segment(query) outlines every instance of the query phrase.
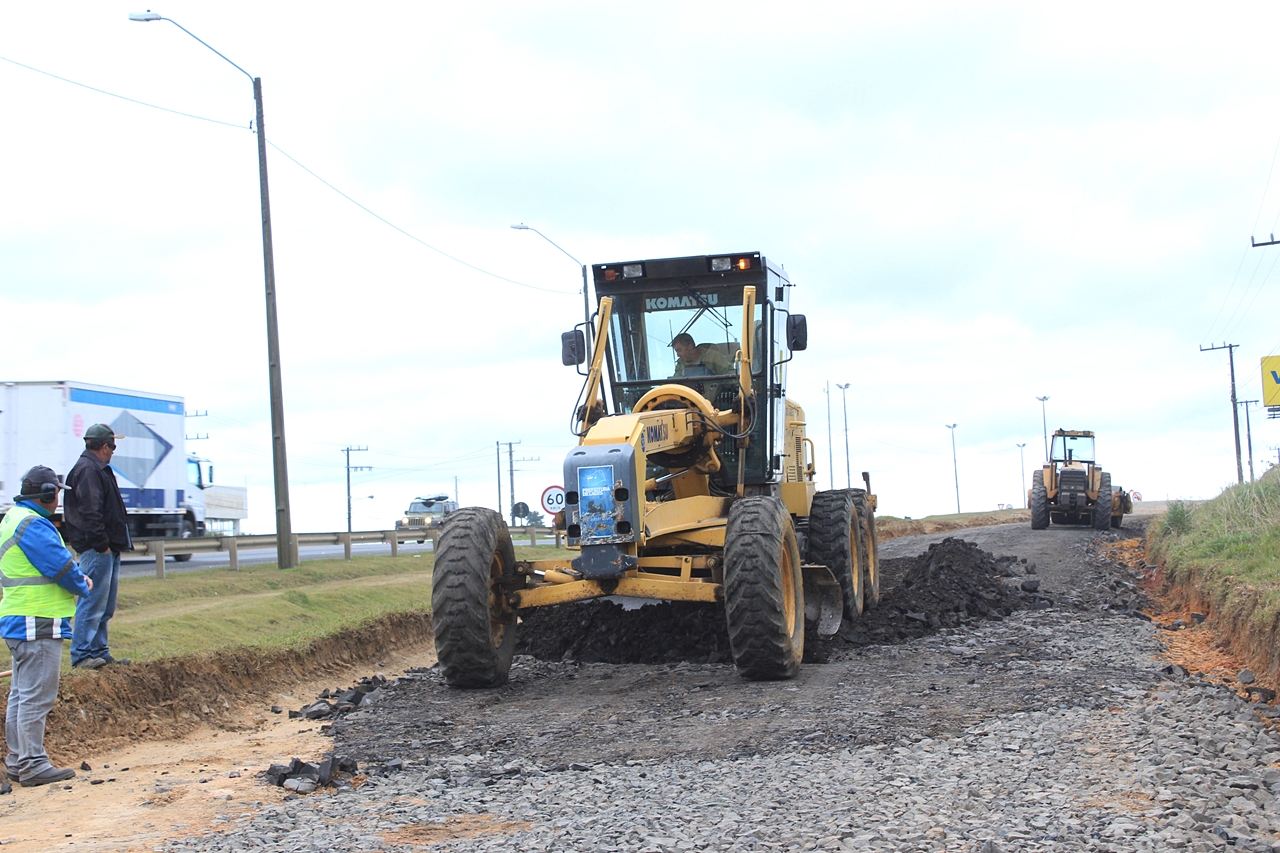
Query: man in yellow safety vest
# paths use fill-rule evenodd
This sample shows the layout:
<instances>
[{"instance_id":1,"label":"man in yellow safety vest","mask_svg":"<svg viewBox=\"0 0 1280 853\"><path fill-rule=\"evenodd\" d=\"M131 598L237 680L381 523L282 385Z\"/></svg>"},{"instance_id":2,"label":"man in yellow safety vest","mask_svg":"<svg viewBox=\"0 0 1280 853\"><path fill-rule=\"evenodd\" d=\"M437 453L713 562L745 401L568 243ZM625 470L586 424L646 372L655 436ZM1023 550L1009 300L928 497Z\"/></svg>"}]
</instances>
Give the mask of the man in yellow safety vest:
<instances>
[{"instance_id":1,"label":"man in yellow safety vest","mask_svg":"<svg viewBox=\"0 0 1280 853\"><path fill-rule=\"evenodd\" d=\"M5 717L6 771L8 778L28 787L63 781L76 775L73 769L53 767L43 745L46 719L57 698L63 640L71 638L77 596L89 596L93 582L84 576L50 518L57 508L60 490L67 488L50 468L36 465L22 479L22 492L0 522L0 632L12 655L11 685Z\"/></svg>"}]
</instances>

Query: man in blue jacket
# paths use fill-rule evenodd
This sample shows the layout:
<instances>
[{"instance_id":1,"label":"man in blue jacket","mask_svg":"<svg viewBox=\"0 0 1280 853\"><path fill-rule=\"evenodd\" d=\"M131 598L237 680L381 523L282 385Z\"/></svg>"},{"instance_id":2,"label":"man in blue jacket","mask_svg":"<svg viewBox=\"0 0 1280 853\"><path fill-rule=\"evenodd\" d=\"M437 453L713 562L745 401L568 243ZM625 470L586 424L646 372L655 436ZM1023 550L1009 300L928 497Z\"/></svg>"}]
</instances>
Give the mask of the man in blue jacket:
<instances>
[{"instance_id":1,"label":"man in blue jacket","mask_svg":"<svg viewBox=\"0 0 1280 853\"><path fill-rule=\"evenodd\" d=\"M74 769L53 767L43 745L46 719L57 698L63 640L71 638L77 596L89 596L93 582L83 575L50 518L57 508L60 490L66 488L51 469L36 465L23 476L22 492L0 522L0 632L12 656L11 686L5 715L6 771L9 778L28 788L73 778Z\"/></svg>"}]
</instances>

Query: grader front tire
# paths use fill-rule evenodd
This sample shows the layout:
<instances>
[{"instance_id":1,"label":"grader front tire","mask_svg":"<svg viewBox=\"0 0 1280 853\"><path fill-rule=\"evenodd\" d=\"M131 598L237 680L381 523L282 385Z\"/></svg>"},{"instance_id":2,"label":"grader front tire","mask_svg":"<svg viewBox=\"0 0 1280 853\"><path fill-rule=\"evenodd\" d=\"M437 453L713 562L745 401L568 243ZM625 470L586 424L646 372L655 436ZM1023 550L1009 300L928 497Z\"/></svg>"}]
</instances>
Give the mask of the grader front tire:
<instances>
[{"instance_id":1,"label":"grader front tire","mask_svg":"<svg viewBox=\"0 0 1280 853\"><path fill-rule=\"evenodd\" d=\"M724 585L726 618L732 654L740 675L751 680L776 680L792 678L798 673L804 649L804 597L800 555L792 521L783 503L778 498L757 496L738 499L731 505L726 532L724 558Z\"/></svg>"},{"instance_id":2,"label":"grader front tire","mask_svg":"<svg viewBox=\"0 0 1280 853\"><path fill-rule=\"evenodd\" d=\"M432 614L436 651L446 682L451 686L461 688L495 687L506 682L514 653L516 612L506 604L507 588L520 578L515 572L514 550L507 526L495 511L472 507L455 511L445 524L438 539L432 581Z\"/></svg>"},{"instance_id":3,"label":"grader front tire","mask_svg":"<svg viewBox=\"0 0 1280 853\"><path fill-rule=\"evenodd\" d=\"M856 620L864 608L863 565L862 557L864 549L854 495L848 490L816 492L810 510L808 555L810 562L826 566L839 582L843 595L843 616L850 621Z\"/></svg>"}]
</instances>

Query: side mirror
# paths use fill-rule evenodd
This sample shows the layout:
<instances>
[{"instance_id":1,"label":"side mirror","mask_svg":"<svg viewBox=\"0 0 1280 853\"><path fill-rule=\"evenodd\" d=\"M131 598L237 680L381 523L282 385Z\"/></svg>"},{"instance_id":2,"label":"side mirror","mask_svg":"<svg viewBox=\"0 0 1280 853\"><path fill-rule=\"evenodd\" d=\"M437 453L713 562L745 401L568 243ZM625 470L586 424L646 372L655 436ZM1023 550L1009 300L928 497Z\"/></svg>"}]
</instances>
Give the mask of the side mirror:
<instances>
[{"instance_id":1,"label":"side mirror","mask_svg":"<svg viewBox=\"0 0 1280 853\"><path fill-rule=\"evenodd\" d=\"M208 485L212 485L214 483L213 466L209 465L207 470L208 474L208 479L207 481Z\"/></svg>"},{"instance_id":2,"label":"side mirror","mask_svg":"<svg viewBox=\"0 0 1280 853\"><path fill-rule=\"evenodd\" d=\"M805 315L799 314L792 314L787 316L786 331L788 349L795 351L804 351L807 347L807 323Z\"/></svg>"},{"instance_id":3,"label":"side mirror","mask_svg":"<svg viewBox=\"0 0 1280 853\"><path fill-rule=\"evenodd\" d=\"M569 332L561 333L561 350L562 364L567 366L580 365L586 361L586 351L585 334L580 328Z\"/></svg>"}]
</instances>

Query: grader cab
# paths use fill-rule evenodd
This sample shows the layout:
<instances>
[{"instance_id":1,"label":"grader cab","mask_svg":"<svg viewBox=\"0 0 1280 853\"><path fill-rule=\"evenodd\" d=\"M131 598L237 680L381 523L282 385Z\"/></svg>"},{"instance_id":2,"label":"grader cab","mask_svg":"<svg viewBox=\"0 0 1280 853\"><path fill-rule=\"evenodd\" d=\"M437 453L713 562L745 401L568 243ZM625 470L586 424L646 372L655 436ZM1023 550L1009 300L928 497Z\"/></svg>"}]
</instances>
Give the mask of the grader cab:
<instances>
[{"instance_id":1,"label":"grader cab","mask_svg":"<svg viewBox=\"0 0 1280 853\"><path fill-rule=\"evenodd\" d=\"M1094 432L1057 429L1052 436L1049 460L1034 477L1028 496L1032 529L1046 529L1051 521L1056 524L1090 524L1097 530L1120 527L1124 514L1132 511L1132 500L1122 488L1113 488L1110 474L1096 465Z\"/></svg>"},{"instance_id":2,"label":"grader cab","mask_svg":"<svg viewBox=\"0 0 1280 853\"><path fill-rule=\"evenodd\" d=\"M864 473L865 489L816 491L813 442L806 436L803 408L785 397L787 365L808 343L805 317L790 312L788 274L758 252L595 265L592 272L599 303L593 321L562 336L562 362L577 367L585 380L571 420L578 443L564 459L565 510L557 519L577 557L516 562L508 529L494 511L476 507L458 510L446 522L437 546L432 603L437 652L447 683L460 687L491 687L507 680L520 610L611 596L720 604L736 668L747 679L793 678L803 657L806 622L828 636L879 598L874 496Z\"/></svg>"}]
</instances>

